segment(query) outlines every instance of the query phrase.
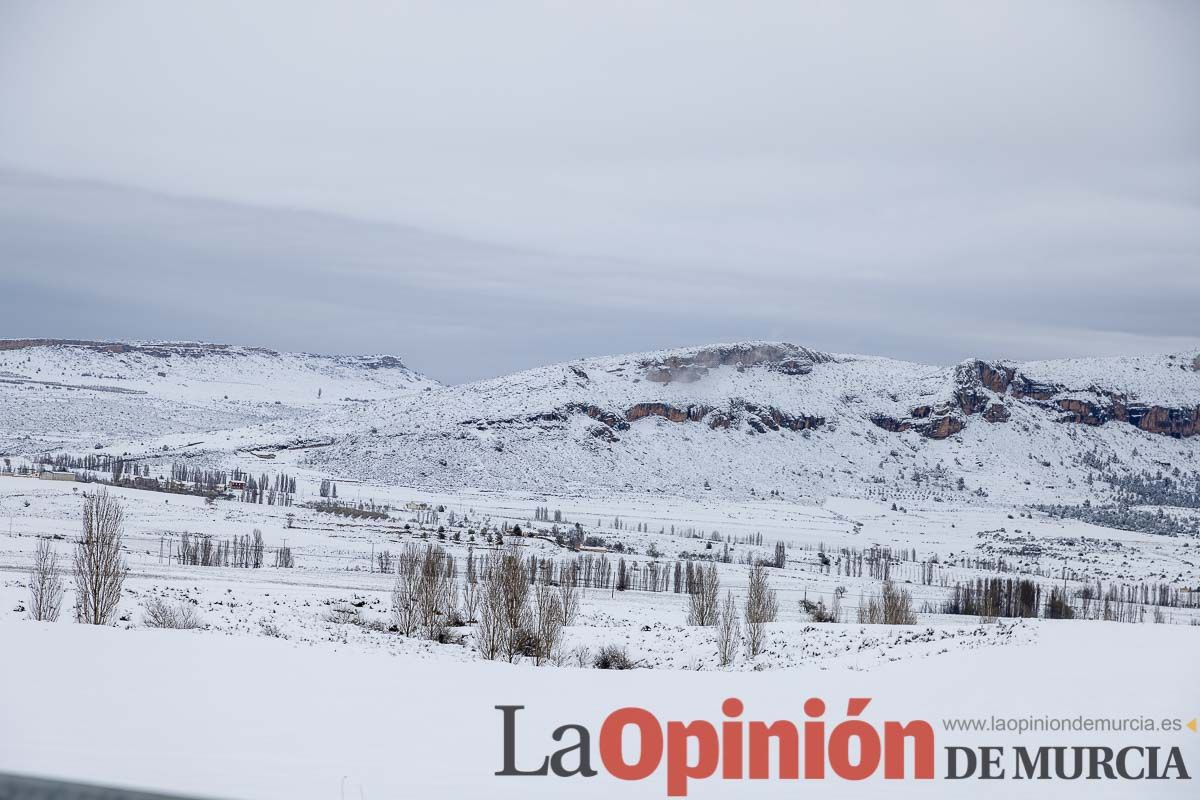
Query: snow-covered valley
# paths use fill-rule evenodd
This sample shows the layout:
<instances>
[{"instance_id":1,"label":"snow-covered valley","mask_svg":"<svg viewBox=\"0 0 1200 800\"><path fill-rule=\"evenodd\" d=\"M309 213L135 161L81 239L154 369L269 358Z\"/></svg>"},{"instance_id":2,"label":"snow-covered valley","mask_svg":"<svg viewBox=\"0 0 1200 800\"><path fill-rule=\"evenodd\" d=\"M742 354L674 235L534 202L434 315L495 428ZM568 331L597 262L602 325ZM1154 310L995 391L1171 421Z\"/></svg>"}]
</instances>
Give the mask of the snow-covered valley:
<instances>
[{"instance_id":1,"label":"snow-covered valley","mask_svg":"<svg viewBox=\"0 0 1200 800\"><path fill-rule=\"evenodd\" d=\"M1007 686L1013 664L1028 664L1046 677L1026 708L1062 701L1062 713L1084 711L1086 695L1060 692L1085 664L1063 661L1071 654L1115 653L1094 680L1117 680L1140 662L1174 660L1164 680L1179 680L1200 655L1200 442L1194 435L1200 390L1197 354L1025 364L971 362L943 369L863 356L829 355L786 344L750 343L584 360L463 386L443 386L389 357L325 357L212 345L45 343L0 346L0 643L23 656L0 667L0 712L8 719L27 713L18 687L33 670L130 646L114 663L144 657L152 667L139 678L107 672L113 690L161 697L165 670L190 683L239 664L269 695L322 665L344 664L348 672L310 690L319 706L353 694L351 673L438 685L438 674L470 685L455 713L479 716L464 698L538 702L543 673L560 692L615 664L633 671L603 682L605 698L622 692L679 705L663 688L674 675L706 696L719 688L694 674L771 673L835 694L863 681L893 692L906 685L928 704L902 713L988 712L987 695L964 700L959 710L934 700L937 685L973 671ZM103 758L66 757L72 777L226 796L334 796L336 765L283 758L300 779L246 783L192 769L141 770L137 756L115 748ZM86 502L103 489L124 511L120 556L127 571L110 630L97 634L73 621L77 595L69 570ZM560 625L550 641L489 650L480 600L507 556L523 573L531 625L556 607ZM749 617L725 653L717 619L696 621L694 596L712 575L715 601L745 611L756 575L765 576L776 607L751 647ZM402 612L405 555L434 553L446 579L424 622ZM39 542L58 553L65 589L57 622L31 621L30 584ZM0 770L50 764L40 750L55 734L48 720L0 749ZM263 735L281 735L285 724L312 741L323 740L321 716L294 718L271 701ZM170 766L218 723L186 702L199 727L155 758ZM359 764L351 781L368 795L396 787L384 772ZM905 597L905 619L874 615L885 590ZM213 689L213 707L227 715L242 695ZM1145 709L1158 695L1134 689L1122 709ZM1194 682L1178 684L1185 711L1200 701ZM62 735L66 753L80 747L87 726ZM378 684L382 709L394 706L393 688ZM169 610L188 625L162 624L155 611ZM556 789L522 781L522 795ZM134 718L150 712L131 699Z\"/></svg>"}]
</instances>

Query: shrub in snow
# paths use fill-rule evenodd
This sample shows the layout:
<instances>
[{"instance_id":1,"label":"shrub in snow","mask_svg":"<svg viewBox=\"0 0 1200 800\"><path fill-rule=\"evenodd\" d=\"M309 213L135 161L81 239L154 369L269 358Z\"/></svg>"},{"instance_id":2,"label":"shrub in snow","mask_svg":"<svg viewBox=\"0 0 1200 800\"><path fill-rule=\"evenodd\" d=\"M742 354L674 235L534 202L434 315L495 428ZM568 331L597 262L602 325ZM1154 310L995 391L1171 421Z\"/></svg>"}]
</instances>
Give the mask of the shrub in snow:
<instances>
[{"instance_id":1,"label":"shrub in snow","mask_svg":"<svg viewBox=\"0 0 1200 800\"><path fill-rule=\"evenodd\" d=\"M173 605L160 596L156 595L147 599L143 604L143 621L146 626L152 628L183 629L194 629L201 628L204 624L194 605L185 600Z\"/></svg>"},{"instance_id":2,"label":"shrub in snow","mask_svg":"<svg viewBox=\"0 0 1200 800\"><path fill-rule=\"evenodd\" d=\"M265 636L273 638L287 638L286 636L278 626L273 623L263 619L260 623L260 632Z\"/></svg>"},{"instance_id":3,"label":"shrub in snow","mask_svg":"<svg viewBox=\"0 0 1200 800\"><path fill-rule=\"evenodd\" d=\"M593 661L593 666L598 669L624 670L633 669L635 665L623 646L615 645L604 645L597 653Z\"/></svg>"}]
</instances>

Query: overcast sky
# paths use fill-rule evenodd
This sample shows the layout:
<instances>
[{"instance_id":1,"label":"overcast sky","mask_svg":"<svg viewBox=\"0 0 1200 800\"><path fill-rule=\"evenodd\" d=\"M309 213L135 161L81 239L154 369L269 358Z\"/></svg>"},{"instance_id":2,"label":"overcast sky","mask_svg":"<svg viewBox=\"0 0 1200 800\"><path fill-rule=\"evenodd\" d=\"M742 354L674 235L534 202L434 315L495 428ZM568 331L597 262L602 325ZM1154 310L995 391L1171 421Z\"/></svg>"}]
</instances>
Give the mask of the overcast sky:
<instances>
[{"instance_id":1,"label":"overcast sky","mask_svg":"<svg viewBox=\"0 0 1200 800\"><path fill-rule=\"evenodd\" d=\"M577 356L751 338L785 339L827 350L869 352L945 364L969 356L1029 358L1174 350L1200 345L1200 3L1186 2L690 2L69 3L0 1L0 337L194 338L317 351L395 353L432 376L456 382Z\"/></svg>"}]
</instances>

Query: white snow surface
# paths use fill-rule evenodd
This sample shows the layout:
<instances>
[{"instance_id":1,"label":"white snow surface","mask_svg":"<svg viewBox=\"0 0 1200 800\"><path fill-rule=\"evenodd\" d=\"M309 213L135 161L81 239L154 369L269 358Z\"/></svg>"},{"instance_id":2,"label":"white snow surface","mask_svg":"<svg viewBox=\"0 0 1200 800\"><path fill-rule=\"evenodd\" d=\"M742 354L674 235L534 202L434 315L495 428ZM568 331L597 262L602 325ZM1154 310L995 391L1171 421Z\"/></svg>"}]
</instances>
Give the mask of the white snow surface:
<instances>
[{"instance_id":1,"label":"white snow surface","mask_svg":"<svg viewBox=\"0 0 1200 800\"><path fill-rule=\"evenodd\" d=\"M0 731L0 769L215 797L293 800L348 797L666 797L664 767L643 781L620 782L605 774L589 779L495 777L502 765L500 704L525 705L519 728L521 759L539 759L555 747L549 733L560 724L583 723L596 735L606 713L631 704L652 710L660 720L720 719L721 701L733 695L745 702L745 719L801 721L804 698L872 697L867 720L927 719L936 726L938 746L1032 742L1067 746L1083 743L1120 748L1132 740L1128 734L1045 734L1035 737L949 733L939 728L943 717L1119 716L1164 718L1193 713L1200 703L1194 672L1200 629L1170 630L1165 626L1047 624L1035 643L1000 649L974 649L889 664L871 673L813 669L758 674L736 682L721 672L588 673L486 664L419 662L379 653L346 652L338 646L305 647L282 641L190 632L69 628L35 623L2 622L0 640L23 657L0 660L0 719L22 721ZM1194 798L1193 781L886 781L878 776L867 781L692 781L688 797L846 797L1013 797L1062 798ZM1135 736L1139 745L1182 746L1190 766L1200 754L1196 735L1186 731Z\"/></svg>"},{"instance_id":2,"label":"white snow surface","mask_svg":"<svg viewBox=\"0 0 1200 800\"><path fill-rule=\"evenodd\" d=\"M775 491L790 497L871 493L875 482L894 482L899 473L943 466L964 477L972 489L985 485L1041 499L1085 496L1077 488L1088 472L1077 463L1083 453L1094 451L1137 469L1155 469L1164 464L1194 469L1198 465L1195 442L1146 433L1120 421L1094 427L1061 423L1062 413L972 386L980 394L1005 403L1012 416L1006 423L988 423L978 413L964 418L965 430L946 440L930 440L913 431L890 433L872 422L878 414L904 420L914 407L949 403L959 385L960 366L937 367L870 356L821 354L784 343L755 342L589 359L536 369L464 386L437 387L421 394L376 401L361 409L332 411L323 424L341 432L334 447L310 454L311 465L347 476L425 486L587 491L594 487L694 495L702 490L738 497ZM1009 365L1024 374L1065 387L1057 397L1071 397L1091 388L1121 392L1141 402L1200 410L1200 379L1191 354L1113 359L1089 359ZM660 364L719 351L744 353L773 348L776 357L748 365L713 366L695 380L655 381L648 378ZM701 421L673 422L647 415L616 431L576 409L589 406L622 418L628 409L647 402L710 412ZM820 418L823 423L808 430L755 430L746 404L798 417ZM804 375L777 369L780 358L812 363ZM722 412L734 421L728 428L711 428L708 422ZM276 436L287 435L286 426L266 425L262 430Z\"/></svg>"},{"instance_id":3,"label":"white snow surface","mask_svg":"<svg viewBox=\"0 0 1200 800\"><path fill-rule=\"evenodd\" d=\"M147 438L177 434L190 443L212 432L283 419L299 433L307 427L303 421L322 408L418 391L437 382L409 369L392 356L329 356L300 353L279 353L262 348L187 342L75 343L38 340L34 345L0 339L0 452L33 455L51 451L102 448L117 442L145 445Z\"/></svg>"},{"instance_id":4,"label":"white snow surface","mask_svg":"<svg viewBox=\"0 0 1200 800\"><path fill-rule=\"evenodd\" d=\"M69 560L89 484L0 475L0 770L227 798L636 796L665 797L663 770L643 782L500 778L500 704L524 704L522 752L547 753L554 726L582 722L596 733L605 714L624 705L644 705L664 720L719 719L722 699L740 696L751 720L801 719L804 698L872 697L870 721L929 719L942 747L953 744L1180 745L1189 768L1200 767L1200 735L1188 733L1011 736L949 733L939 726L945 716L1194 718L1200 710L1200 608L1190 602L1200 587L1200 541L1109 528L1031 511L1033 502L1105 503L1107 486L1086 479L1097 459L1118 471L1196 472L1198 440L1154 435L1117 421L1096 427L1061 422L1051 409L1003 397L1012 419L993 424L971 414L961 432L943 440L882 430L870 418L950 401L962 370L755 342L581 360L463 386L444 387L388 359L282 354L251 348L145 343L126 353L73 345L0 350L0 451L17 462L47 452L122 454L163 477L176 462L293 477L298 487L291 506L112 487L125 509L123 556L129 568L116 624L99 629L73 623L70 575L61 618L53 624L28 620L29 570L39 540ZM578 619L563 632L563 659L546 666L484 662L467 624L453 629L460 642L441 644L389 630L394 575L377 572L379 554L437 542L459 561L494 547L482 531L519 526L528 535L506 539L524 555L554 560L578 557L554 537L578 524L637 572L730 551L717 566L722 588L744 603L750 563L771 558L782 543L786 564L769 572L780 605L762 653L719 666L712 629L687 625L687 595L668 591L584 589ZM1138 603L1131 622L1000 620L946 614L942 605L958 584L996 575L1075 593L1097 585L1166 587L1183 601L1160 608ZM1182 407L1198 403L1195 353L1009 365L1027 376L1091 398L1097 389ZM694 783L689 796L959 797L966 782L895 783L876 778L863 783L713 780ZM1192 781L970 781L971 796L1191 797ZM889 577L911 594L917 625L857 624L856 609L880 589L880 579L848 572L843 553L888 548ZM182 565L173 557L185 535L224 542L258 529L268 545L261 569ZM571 406L592 406L617 413L649 401L712 409L695 422L646 417L614 430ZM150 630L144 607L153 596L192 606L203 622L200 630ZM754 430L750 406L826 420L810 430ZM342 502L387 511L374 519L336 516L316 506L323 480L336 481ZM590 655L606 644L624 647L638 667L622 674L590 669ZM841 594L842 622L815 623L802 604ZM272 567L273 554L286 544L297 562L292 570ZM717 410L732 415L728 429L707 424ZM1195 509L1166 508L1164 513L1195 518ZM538 509L554 509L558 523L538 519Z\"/></svg>"}]
</instances>

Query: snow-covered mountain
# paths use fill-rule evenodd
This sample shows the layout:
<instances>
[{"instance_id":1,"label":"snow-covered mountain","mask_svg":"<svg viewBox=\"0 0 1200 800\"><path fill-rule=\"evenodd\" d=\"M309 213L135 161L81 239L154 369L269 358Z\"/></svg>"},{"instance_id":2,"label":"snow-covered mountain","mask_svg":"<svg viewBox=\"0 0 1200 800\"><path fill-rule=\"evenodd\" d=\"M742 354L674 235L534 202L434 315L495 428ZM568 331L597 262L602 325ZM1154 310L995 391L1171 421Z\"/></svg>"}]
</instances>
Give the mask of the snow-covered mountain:
<instances>
[{"instance_id":1,"label":"snow-covered mountain","mask_svg":"<svg viewBox=\"0 0 1200 800\"><path fill-rule=\"evenodd\" d=\"M411 370L393 356L327 356L302 353L281 353L262 348L190 342L106 342L42 339L0 340L0 452L30 455L57 449L88 448L175 434L197 434L284 419L299 430L297 422L325 408L354 401L395 397L438 384Z\"/></svg>"},{"instance_id":2,"label":"snow-covered mountain","mask_svg":"<svg viewBox=\"0 0 1200 800\"><path fill-rule=\"evenodd\" d=\"M351 415L336 410L327 418L330 429L342 431L335 446L310 456L317 465L346 475L411 484L557 491L598 486L637 491L811 494L868 493L874 484L1011 491L1026 497L1086 496L1080 488L1095 466L1109 459L1130 469L1196 469L1200 406L1200 362L1194 354L1016 363L971 360L946 368L874 357L823 353L786 343L751 342L588 359L545 367L468 385L440 387L419 394L373 402Z\"/></svg>"},{"instance_id":3,"label":"snow-covered mountain","mask_svg":"<svg viewBox=\"0 0 1200 800\"><path fill-rule=\"evenodd\" d=\"M424 487L500 489L552 494L606 490L692 495L771 496L1001 497L1019 502L1102 502L1114 475L1163 474L1188 481L1200 478L1200 357L1197 353L1016 363L971 360L945 368L870 356L825 353L782 342L748 342L585 359L464 385L442 386L387 356L325 356L279 353L259 348L189 343L118 343L12 340L0 342L0 450L11 455L92 449L171 459L184 452L218 461L239 451L297 449L291 458L333 476Z\"/></svg>"}]
</instances>

